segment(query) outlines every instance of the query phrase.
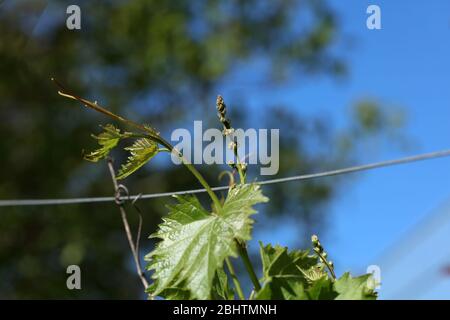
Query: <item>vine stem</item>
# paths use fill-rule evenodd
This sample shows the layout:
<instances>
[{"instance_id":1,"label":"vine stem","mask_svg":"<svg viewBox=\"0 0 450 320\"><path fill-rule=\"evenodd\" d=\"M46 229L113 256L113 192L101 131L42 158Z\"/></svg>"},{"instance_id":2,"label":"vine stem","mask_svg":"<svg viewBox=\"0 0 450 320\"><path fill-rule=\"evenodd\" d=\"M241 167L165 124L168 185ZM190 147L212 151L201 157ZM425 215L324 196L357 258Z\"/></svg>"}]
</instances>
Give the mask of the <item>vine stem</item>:
<instances>
[{"instance_id":1,"label":"vine stem","mask_svg":"<svg viewBox=\"0 0 450 320\"><path fill-rule=\"evenodd\" d=\"M253 284L256 292L260 290L261 288L259 281L255 272L253 266L249 257L248 252L245 246L245 244L241 243L237 240L236 241L238 248L239 254L242 259L246 269Z\"/></svg>"},{"instance_id":2,"label":"vine stem","mask_svg":"<svg viewBox=\"0 0 450 320\"><path fill-rule=\"evenodd\" d=\"M332 277L333 281L336 280L336 275L334 271L334 269L328 262L328 261L321 253L317 252L316 252L320 259L325 265L329 271Z\"/></svg>"},{"instance_id":3,"label":"vine stem","mask_svg":"<svg viewBox=\"0 0 450 320\"><path fill-rule=\"evenodd\" d=\"M245 184L246 182L246 176L243 171L242 168L242 163L238 154L237 145L236 139L234 142L235 143L235 147L233 149L234 154L236 159L238 172L240 178L240 182L241 184Z\"/></svg>"},{"instance_id":4,"label":"vine stem","mask_svg":"<svg viewBox=\"0 0 450 320\"><path fill-rule=\"evenodd\" d=\"M198 170L190 163L185 159L183 155L168 142L160 136L158 142L168 149L172 153L176 155L182 162L185 166L194 176L206 190L208 194L212 200L214 204L215 211L220 215L222 211L222 206L217 196L212 190L210 186Z\"/></svg>"},{"instance_id":5,"label":"vine stem","mask_svg":"<svg viewBox=\"0 0 450 320\"><path fill-rule=\"evenodd\" d=\"M256 292L260 290L261 286L250 259L248 253L245 243L241 243L240 241L236 240L238 248L239 254L242 259L246 269L253 284ZM243 173L242 163L239 156L238 151L238 147L237 142L235 136L233 139L234 145L233 150L236 160L238 172L240 177L240 184L246 184L246 176L244 172Z\"/></svg>"}]
</instances>

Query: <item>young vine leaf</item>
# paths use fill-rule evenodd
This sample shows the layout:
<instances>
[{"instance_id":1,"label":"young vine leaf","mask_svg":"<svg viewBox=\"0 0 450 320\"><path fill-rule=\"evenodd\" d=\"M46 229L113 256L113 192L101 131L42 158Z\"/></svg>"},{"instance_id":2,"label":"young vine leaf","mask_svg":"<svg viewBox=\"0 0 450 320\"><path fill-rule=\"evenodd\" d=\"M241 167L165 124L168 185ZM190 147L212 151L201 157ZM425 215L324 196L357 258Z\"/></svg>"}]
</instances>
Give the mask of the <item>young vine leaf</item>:
<instances>
[{"instance_id":1,"label":"young vine leaf","mask_svg":"<svg viewBox=\"0 0 450 320\"><path fill-rule=\"evenodd\" d=\"M175 287L179 290L188 290L192 299L211 299L213 296L212 292L214 288L213 283L218 272L222 269L224 260L229 256L237 257L238 253L235 240L244 241L251 239L251 229L253 221L250 216L257 212L251 207L255 204L268 201L262 194L258 185L253 184L236 186L230 190L223 206L222 213L218 215L207 212L195 196L177 196L178 204L169 207L170 213L163 221L158 231L150 237L161 238L154 251L146 256L146 260L150 261L147 269L154 270L152 277L155 281L149 292L154 296L158 295L164 297L164 290ZM224 284L223 274L219 274L219 280ZM230 293L221 293L226 297Z\"/></svg>"},{"instance_id":2,"label":"young vine leaf","mask_svg":"<svg viewBox=\"0 0 450 320\"><path fill-rule=\"evenodd\" d=\"M260 251L263 268L262 289L255 295L254 299L281 299L285 300L294 299L308 299L308 293L306 289L309 285L309 280L301 270L309 270L316 267L317 262L317 258L308 254L308 251L296 251L288 252L287 248L279 246L272 247L272 245L263 246L260 242ZM318 277L319 279L326 274L324 273Z\"/></svg>"},{"instance_id":3,"label":"young vine leaf","mask_svg":"<svg viewBox=\"0 0 450 320\"><path fill-rule=\"evenodd\" d=\"M132 146L124 148L129 151L130 155L126 164L122 165L117 176L117 179L123 179L127 177L133 173L145 164L158 153L158 145L153 141L146 138L142 138L135 141Z\"/></svg>"},{"instance_id":4,"label":"young vine leaf","mask_svg":"<svg viewBox=\"0 0 450 320\"><path fill-rule=\"evenodd\" d=\"M347 271L346 273L334 283L334 289L338 294L335 300L374 300L378 297L376 293L369 284L372 276L371 274L368 274L353 278Z\"/></svg>"},{"instance_id":5,"label":"young vine leaf","mask_svg":"<svg viewBox=\"0 0 450 320\"><path fill-rule=\"evenodd\" d=\"M101 126L104 131L97 136L93 135L91 136L96 139L101 148L98 149L84 156L84 160L85 159L92 162L97 162L102 159L106 157L112 149L116 147L120 140L129 136L129 133L125 132L126 133L121 133L120 129L116 128L113 124L108 124L105 126Z\"/></svg>"},{"instance_id":6,"label":"young vine leaf","mask_svg":"<svg viewBox=\"0 0 450 320\"><path fill-rule=\"evenodd\" d=\"M313 255L309 255L309 251L301 251L297 250L289 252L286 248L278 246L273 247L270 245L264 246L260 243L260 250L263 267L262 289L254 296L254 299L299 300L312 300L351 299L365 300L376 299L376 293L369 286L369 281L370 275L366 275L355 278L353 278L347 273L335 281L324 270L317 256Z\"/></svg>"}]
</instances>

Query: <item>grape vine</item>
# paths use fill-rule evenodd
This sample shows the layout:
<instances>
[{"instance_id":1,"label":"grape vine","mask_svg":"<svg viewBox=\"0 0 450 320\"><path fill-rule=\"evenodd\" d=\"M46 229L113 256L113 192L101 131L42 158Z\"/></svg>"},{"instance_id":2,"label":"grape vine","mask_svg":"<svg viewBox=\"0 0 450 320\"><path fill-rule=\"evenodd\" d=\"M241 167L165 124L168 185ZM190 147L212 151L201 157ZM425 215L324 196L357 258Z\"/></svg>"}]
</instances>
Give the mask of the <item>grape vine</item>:
<instances>
[{"instance_id":1,"label":"grape vine","mask_svg":"<svg viewBox=\"0 0 450 320\"><path fill-rule=\"evenodd\" d=\"M225 300L240 299L304 299L308 300L329 299L353 299L364 300L377 298L374 282L369 274L353 277L348 272L339 277L336 276L333 263L316 235L311 236L312 250L289 250L285 247L260 243L260 257L262 264L262 276L258 277L247 252L247 243L252 237L253 216L257 213L253 206L269 201L258 184L246 182L246 165L239 159L237 142L233 135L234 130L226 114L227 108L222 97L218 96L216 103L219 120L223 126L223 134L231 138L230 148L235 156L235 161L229 164L232 171L230 175L237 171L240 180L236 183L233 178L224 201L220 200L203 177L191 163L153 128L145 124L139 124L115 114L93 102L70 93L54 80L60 88L59 94L63 96L80 102L84 105L103 114L136 131L126 131L110 123L102 127L103 131L99 135L93 136L97 141L99 148L85 155L86 160L94 162L107 158L111 150L118 147L120 141L132 141L123 149L129 153L127 162L121 166L116 178L120 180L129 176L147 163L160 152L170 152L178 157L181 161L207 191L212 203L211 208L205 208L194 195L184 196L174 196L175 203L167 205L169 212L151 238L159 239L156 247L145 258L152 280L146 291L150 298L158 297L166 299L221 299ZM252 284L251 293L247 298L233 267L233 261L236 257L242 259L248 276Z\"/></svg>"}]
</instances>

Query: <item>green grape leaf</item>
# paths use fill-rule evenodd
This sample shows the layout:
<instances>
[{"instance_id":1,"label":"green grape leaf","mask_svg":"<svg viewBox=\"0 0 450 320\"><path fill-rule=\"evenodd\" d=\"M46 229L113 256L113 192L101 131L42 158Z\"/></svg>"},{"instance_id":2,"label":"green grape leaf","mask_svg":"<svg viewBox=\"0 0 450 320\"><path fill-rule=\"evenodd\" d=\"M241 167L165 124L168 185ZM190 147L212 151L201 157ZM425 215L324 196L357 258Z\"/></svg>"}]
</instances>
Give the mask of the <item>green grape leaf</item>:
<instances>
[{"instance_id":1,"label":"green grape leaf","mask_svg":"<svg viewBox=\"0 0 450 320\"><path fill-rule=\"evenodd\" d=\"M195 196L176 196L178 203L168 207L170 211L169 215L165 217L157 232L150 237L161 239L154 250L146 256L146 260L150 261L147 268L154 271L152 278L156 281L151 293L156 296L162 294L165 289L174 287L189 291L192 298L197 299L207 299L212 298L213 282L219 270L223 268L224 259L230 256L237 257L236 240L245 241L251 239L251 229L253 221L250 216L256 212L251 206L269 200L261 194L259 186L253 184L236 186L230 190L224 204L220 215L208 213L202 206Z\"/></svg>"},{"instance_id":2,"label":"green grape leaf","mask_svg":"<svg viewBox=\"0 0 450 320\"><path fill-rule=\"evenodd\" d=\"M322 276L322 277L316 280L312 281L310 286L307 291L308 297L311 300L332 300L336 298L337 294L334 290L333 285L333 281L327 276Z\"/></svg>"},{"instance_id":3,"label":"green grape leaf","mask_svg":"<svg viewBox=\"0 0 450 320\"><path fill-rule=\"evenodd\" d=\"M324 267L316 256L309 255L307 251L293 251L289 252L286 248L278 246L273 247L270 245L264 246L260 242L260 250L263 268L262 289L252 297L257 300L264 299L287 300L330 300L334 299L357 300L368 300L377 298L377 294L371 289L369 280L372 275L364 275L356 278L352 278L349 273L345 273L342 277L334 281L323 268Z\"/></svg>"},{"instance_id":4,"label":"green grape leaf","mask_svg":"<svg viewBox=\"0 0 450 320\"><path fill-rule=\"evenodd\" d=\"M221 268L220 267L217 271L216 276L213 281L212 295L212 299L217 300L233 300L234 298L234 291L229 285L228 277L225 271Z\"/></svg>"},{"instance_id":5,"label":"green grape leaf","mask_svg":"<svg viewBox=\"0 0 450 320\"><path fill-rule=\"evenodd\" d=\"M167 300L191 300L190 293L188 290L186 290L178 288L166 288L158 295L160 296ZM154 284L155 286L154 282L153 284L149 286L146 290L147 293L151 294L154 290Z\"/></svg>"},{"instance_id":6,"label":"green grape leaf","mask_svg":"<svg viewBox=\"0 0 450 320\"><path fill-rule=\"evenodd\" d=\"M348 272L334 282L334 290L338 293L337 300L375 300L377 297L377 293L369 286L369 281L372 276L371 274L368 274L353 278Z\"/></svg>"},{"instance_id":7,"label":"green grape leaf","mask_svg":"<svg viewBox=\"0 0 450 320\"><path fill-rule=\"evenodd\" d=\"M292 275L299 276L304 278L304 275L300 269L304 270L308 270L318 262L317 257L310 255L308 250L297 250L289 252L287 248L277 245L273 247L270 243L266 247L260 241L260 252L262 261L264 277L287 275Z\"/></svg>"},{"instance_id":8,"label":"green grape leaf","mask_svg":"<svg viewBox=\"0 0 450 320\"><path fill-rule=\"evenodd\" d=\"M261 290L254 295L253 299L258 300L307 300L308 298L307 294L305 291L305 285L299 277L293 276L276 276L267 278L266 278Z\"/></svg>"},{"instance_id":9,"label":"green grape leaf","mask_svg":"<svg viewBox=\"0 0 450 320\"><path fill-rule=\"evenodd\" d=\"M147 124L143 124L143 127L150 133L155 136L159 136L160 134L159 132L154 129L154 128Z\"/></svg>"},{"instance_id":10,"label":"green grape leaf","mask_svg":"<svg viewBox=\"0 0 450 320\"><path fill-rule=\"evenodd\" d=\"M117 176L117 179L123 179L127 177L133 173L149 161L153 157L158 153L158 147L157 143L149 139L145 138L137 139L132 146L126 148L124 149L130 151L130 155L126 164L122 165Z\"/></svg>"},{"instance_id":11,"label":"green grape leaf","mask_svg":"<svg viewBox=\"0 0 450 320\"><path fill-rule=\"evenodd\" d=\"M211 294L211 298L215 300L234 300L234 291L229 285L228 281L228 277L225 271L221 268L219 268L216 273L213 282ZM191 300L190 290L183 289L184 285L182 284L178 287L170 287L165 289L159 293L159 296L167 300ZM156 281L150 287L146 289L146 292L150 294L154 291Z\"/></svg>"},{"instance_id":12,"label":"green grape leaf","mask_svg":"<svg viewBox=\"0 0 450 320\"><path fill-rule=\"evenodd\" d=\"M317 288L313 288L313 293L308 292L311 286L311 279L305 275L305 272L310 270L315 267L318 261L317 257L309 255L309 251L304 251L298 250L289 252L286 247L268 245L264 246L260 241L260 251L263 268L262 289L253 297L256 299L280 299L284 300L297 299L310 299L310 294L317 296ZM325 278L326 274L322 272L317 280L321 278Z\"/></svg>"},{"instance_id":13,"label":"green grape leaf","mask_svg":"<svg viewBox=\"0 0 450 320\"><path fill-rule=\"evenodd\" d=\"M338 294L333 289L333 282L329 277L324 276L312 282L305 282L301 277L295 276L274 276L267 279L262 288L256 295L254 299L261 300L333 300Z\"/></svg>"},{"instance_id":14,"label":"green grape leaf","mask_svg":"<svg viewBox=\"0 0 450 320\"><path fill-rule=\"evenodd\" d=\"M128 136L130 133L121 133L120 129L116 128L113 124L108 124L105 126L101 126L104 131L97 136L93 135L91 136L96 139L101 148L91 152L83 157L84 159L92 162L97 162L102 159L106 157L112 149L116 147L120 140Z\"/></svg>"}]
</instances>

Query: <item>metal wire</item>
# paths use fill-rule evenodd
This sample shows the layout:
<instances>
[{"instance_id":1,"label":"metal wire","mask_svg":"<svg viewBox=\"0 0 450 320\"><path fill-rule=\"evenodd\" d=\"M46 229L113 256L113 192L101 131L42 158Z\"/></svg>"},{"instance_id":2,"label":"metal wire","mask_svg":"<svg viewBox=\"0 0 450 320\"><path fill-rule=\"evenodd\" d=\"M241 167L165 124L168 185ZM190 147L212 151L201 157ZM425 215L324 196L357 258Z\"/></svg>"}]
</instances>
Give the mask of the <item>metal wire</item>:
<instances>
[{"instance_id":1,"label":"metal wire","mask_svg":"<svg viewBox=\"0 0 450 320\"><path fill-rule=\"evenodd\" d=\"M324 177L334 176L349 173L369 170L384 167L402 164L420 161L450 156L450 149L422 154L391 160L378 162L328 171L317 173L292 176L288 177L264 180L255 183L261 185L276 184L285 182L306 180ZM117 197L89 197L85 198L50 199L28 199L0 200L0 207L17 206L59 205L76 204L90 203L109 202L116 201ZM191 189L193 190L147 194L130 196L126 198L133 200L137 198L144 199L148 199L178 195L194 194L199 193L206 192L206 189ZM229 186L212 187L213 191L227 190Z\"/></svg>"}]
</instances>

